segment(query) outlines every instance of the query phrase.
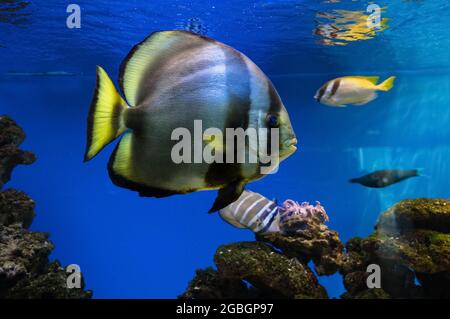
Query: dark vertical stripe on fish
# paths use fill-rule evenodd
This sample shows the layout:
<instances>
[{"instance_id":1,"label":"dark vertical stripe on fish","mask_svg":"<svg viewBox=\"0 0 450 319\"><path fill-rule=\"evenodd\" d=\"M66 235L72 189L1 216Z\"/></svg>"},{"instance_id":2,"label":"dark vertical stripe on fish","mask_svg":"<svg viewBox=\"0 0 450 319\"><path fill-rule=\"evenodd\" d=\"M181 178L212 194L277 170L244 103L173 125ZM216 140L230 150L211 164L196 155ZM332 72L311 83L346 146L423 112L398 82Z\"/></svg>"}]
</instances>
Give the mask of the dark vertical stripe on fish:
<instances>
[{"instance_id":1,"label":"dark vertical stripe on fish","mask_svg":"<svg viewBox=\"0 0 450 319\"><path fill-rule=\"evenodd\" d=\"M223 52L225 56L225 63L226 81L228 101L228 111L223 130L226 135L226 129L231 128L235 129L238 128L247 129L249 124L249 115L251 102L250 97L251 90L250 85L250 74L245 61L241 55L226 47L223 47ZM234 163L226 163L226 157L227 147L225 144L224 153L224 163L212 163L209 167L205 177L206 184L210 186L223 185L232 181L242 179L241 164L237 162L237 141L235 137L234 142Z\"/></svg>"},{"instance_id":2,"label":"dark vertical stripe on fish","mask_svg":"<svg viewBox=\"0 0 450 319\"><path fill-rule=\"evenodd\" d=\"M269 93L269 100L270 106L269 104L268 114L272 114L278 116L279 112L280 112L282 103L281 100L272 83L269 81L268 85ZM268 130L267 131L267 155L271 156L272 143L272 132L271 128L267 126Z\"/></svg>"},{"instance_id":3,"label":"dark vertical stripe on fish","mask_svg":"<svg viewBox=\"0 0 450 319\"><path fill-rule=\"evenodd\" d=\"M325 93L327 86L327 84L324 85L320 88L319 93L317 99L318 102L321 102L321 100Z\"/></svg>"},{"instance_id":4,"label":"dark vertical stripe on fish","mask_svg":"<svg viewBox=\"0 0 450 319\"><path fill-rule=\"evenodd\" d=\"M334 81L331 93L330 98L334 96L336 93L340 85L341 81L342 80L337 79L339 80L336 80Z\"/></svg>"},{"instance_id":5,"label":"dark vertical stripe on fish","mask_svg":"<svg viewBox=\"0 0 450 319\"><path fill-rule=\"evenodd\" d=\"M281 99L275 89L273 85L269 80L268 82L268 86L269 94L270 104L268 112L269 114L273 114L278 115L281 109L281 105L282 105Z\"/></svg>"}]
</instances>

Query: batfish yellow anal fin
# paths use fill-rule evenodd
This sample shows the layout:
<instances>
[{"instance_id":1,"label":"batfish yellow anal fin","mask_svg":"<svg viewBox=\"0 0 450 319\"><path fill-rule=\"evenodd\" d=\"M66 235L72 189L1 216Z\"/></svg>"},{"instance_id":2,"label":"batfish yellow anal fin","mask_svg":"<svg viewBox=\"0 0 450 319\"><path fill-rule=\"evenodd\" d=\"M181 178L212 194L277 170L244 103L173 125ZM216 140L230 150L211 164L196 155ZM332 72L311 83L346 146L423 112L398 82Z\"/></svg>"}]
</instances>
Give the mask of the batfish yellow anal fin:
<instances>
[{"instance_id":1,"label":"batfish yellow anal fin","mask_svg":"<svg viewBox=\"0 0 450 319\"><path fill-rule=\"evenodd\" d=\"M133 190L139 192L139 196L150 197L164 197L184 193L176 191L163 189L147 185L148 181L142 180L142 176L139 176L135 168L136 163L134 149L134 143L138 143L135 139L135 135L131 132L127 132L122 137L108 163L108 170L110 178L115 185Z\"/></svg>"},{"instance_id":2,"label":"batfish yellow anal fin","mask_svg":"<svg viewBox=\"0 0 450 319\"><path fill-rule=\"evenodd\" d=\"M114 153L110 160L109 167L110 171L115 175L117 175L125 179L130 180L134 180L133 162L132 157L133 151L133 133L129 132L124 134L116 148Z\"/></svg>"}]
</instances>

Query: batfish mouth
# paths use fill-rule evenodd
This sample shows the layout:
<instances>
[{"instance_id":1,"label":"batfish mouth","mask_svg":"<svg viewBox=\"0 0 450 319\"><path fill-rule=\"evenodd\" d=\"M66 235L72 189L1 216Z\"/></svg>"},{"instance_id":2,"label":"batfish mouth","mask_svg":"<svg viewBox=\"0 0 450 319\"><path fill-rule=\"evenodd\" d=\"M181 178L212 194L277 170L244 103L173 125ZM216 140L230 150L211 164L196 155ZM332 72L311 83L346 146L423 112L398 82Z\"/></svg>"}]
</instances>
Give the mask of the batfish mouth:
<instances>
[{"instance_id":1,"label":"batfish mouth","mask_svg":"<svg viewBox=\"0 0 450 319\"><path fill-rule=\"evenodd\" d=\"M294 138L290 139L286 144L288 145L288 148L294 147L296 150L296 145L298 142L296 138Z\"/></svg>"},{"instance_id":2,"label":"batfish mouth","mask_svg":"<svg viewBox=\"0 0 450 319\"><path fill-rule=\"evenodd\" d=\"M284 144L288 145L287 146L281 153L281 158L285 158L289 156L294 153L297 149L296 145L298 141L297 140L296 138L293 138Z\"/></svg>"}]
</instances>

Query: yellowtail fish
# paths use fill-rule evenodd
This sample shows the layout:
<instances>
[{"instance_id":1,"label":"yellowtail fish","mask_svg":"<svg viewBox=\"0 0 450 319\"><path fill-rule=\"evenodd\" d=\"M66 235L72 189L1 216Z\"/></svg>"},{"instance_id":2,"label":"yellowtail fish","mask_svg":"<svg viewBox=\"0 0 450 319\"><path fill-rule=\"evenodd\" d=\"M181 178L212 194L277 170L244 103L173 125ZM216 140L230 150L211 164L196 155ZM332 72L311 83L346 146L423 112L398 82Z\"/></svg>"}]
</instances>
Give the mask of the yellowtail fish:
<instances>
[{"instance_id":1,"label":"yellowtail fish","mask_svg":"<svg viewBox=\"0 0 450 319\"><path fill-rule=\"evenodd\" d=\"M377 84L379 80L379 76L349 76L335 79L327 82L317 91L314 97L318 102L329 106L340 107L344 107L348 105L364 105L376 99L377 95L377 91L389 91L394 86L395 75L389 78L380 84Z\"/></svg>"},{"instance_id":2,"label":"yellowtail fish","mask_svg":"<svg viewBox=\"0 0 450 319\"><path fill-rule=\"evenodd\" d=\"M246 183L261 178L260 161L256 163L185 162L175 163L171 155L174 147L179 142L172 138L176 129L183 128L194 133L195 123L200 119L204 128L217 128L224 132L228 129L266 128L265 135L258 135L258 140L271 141L271 128L279 129L279 157L282 161L294 152L297 141L293 132L288 114L277 92L269 79L248 57L231 47L207 37L184 31L165 31L154 33L132 49L120 66L119 83L124 99L117 91L112 81L101 67L97 67L97 83L88 118L87 143L85 161L90 160L108 144L122 135L109 161L108 170L113 184L139 192L140 196L161 197L203 190L220 190L210 212L216 211L228 205L239 197ZM225 150L229 148L210 138L216 149ZM250 150L245 149L245 155L249 154Z\"/></svg>"}]
</instances>

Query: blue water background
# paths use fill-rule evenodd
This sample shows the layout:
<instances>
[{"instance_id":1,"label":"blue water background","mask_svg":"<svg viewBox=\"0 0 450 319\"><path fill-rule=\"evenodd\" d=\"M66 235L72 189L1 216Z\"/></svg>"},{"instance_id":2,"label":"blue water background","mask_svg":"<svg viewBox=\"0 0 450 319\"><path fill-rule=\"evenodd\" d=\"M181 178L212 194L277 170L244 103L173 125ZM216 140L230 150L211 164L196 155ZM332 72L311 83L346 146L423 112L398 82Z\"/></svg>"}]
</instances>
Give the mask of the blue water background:
<instances>
[{"instance_id":1,"label":"blue water background","mask_svg":"<svg viewBox=\"0 0 450 319\"><path fill-rule=\"evenodd\" d=\"M450 197L450 68L449 49L450 11L448 1L378 1L388 22L388 28L369 40L349 42L347 46L323 46L312 32L317 24L317 12L330 12L339 9L364 11L369 2L363 1L165 1L114 1L77 1L82 11L82 28L69 30L66 26L66 1L31 1L27 7L0 23L0 113L11 115L28 133L22 148L36 152L39 160L31 166L17 167L8 186L27 192L36 202L37 215L32 230L49 232L56 247L51 256L65 264L78 263L85 275L87 287L94 290L95 298L172 298L183 292L196 269L213 265L213 255L218 245L255 238L251 232L233 228L214 215L206 213L217 194L213 191L159 199L141 198L133 192L113 186L105 168L114 145L109 146L90 163L82 163L85 144L86 118L95 82L95 65L102 65L117 84L119 64L132 46L154 31L181 28L192 18L199 18L210 36L235 47L253 59L273 81L288 110L299 141L299 150L281 165L279 172L249 185L250 189L281 201L287 198L322 203L330 216L329 227L338 231L342 240L370 234L380 213L401 199L423 197ZM336 76L353 75L398 76L395 88L366 106L341 109L322 106L313 100L314 93L324 82ZM379 168L422 168L425 175L384 189L375 190L348 183L348 179ZM340 275L319 278L332 296L337 297L343 290ZM11 72L43 72L68 71L72 76L28 76L7 74Z\"/></svg>"}]
</instances>

